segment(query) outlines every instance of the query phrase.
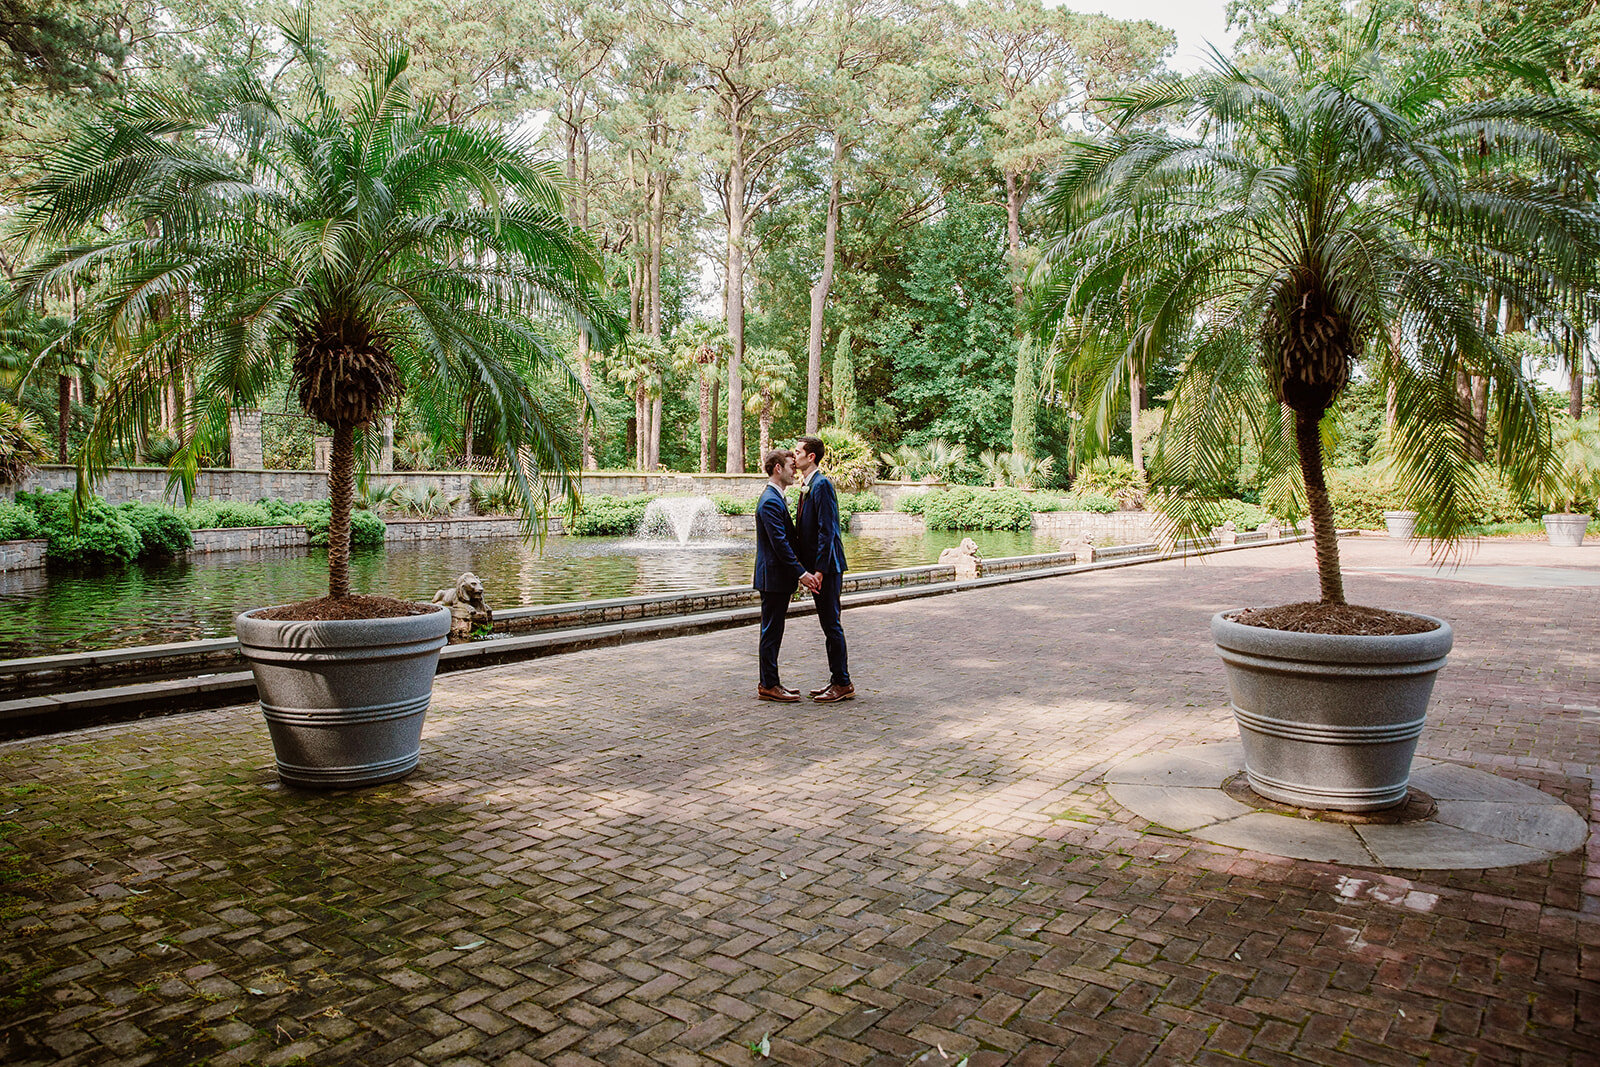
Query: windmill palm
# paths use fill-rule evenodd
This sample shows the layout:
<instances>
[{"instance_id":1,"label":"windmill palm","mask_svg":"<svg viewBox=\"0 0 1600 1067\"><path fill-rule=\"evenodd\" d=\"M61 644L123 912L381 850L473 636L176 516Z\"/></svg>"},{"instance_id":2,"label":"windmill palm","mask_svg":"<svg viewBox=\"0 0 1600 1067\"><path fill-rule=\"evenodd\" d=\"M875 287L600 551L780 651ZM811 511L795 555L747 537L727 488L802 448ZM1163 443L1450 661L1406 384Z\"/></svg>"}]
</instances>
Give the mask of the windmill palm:
<instances>
[{"instance_id":1,"label":"windmill palm","mask_svg":"<svg viewBox=\"0 0 1600 1067\"><path fill-rule=\"evenodd\" d=\"M1593 118L1578 105L1531 91L1485 101L1468 97L1471 81L1516 64L1434 53L1390 64L1379 46L1381 23L1374 17L1330 56L1293 46L1287 66L1244 71L1217 57L1205 74L1155 82L1115 102L1121 114L1107 135L1081 146L1052 183L1047 196L1053 234L1038 276L1039 328L1067 347L1079 382L1103 393L1124 388L1119 377L1149 354L1189 347L1154 459L1156 482L1166 486L1168 515L1181 532L1200 532L1215 519L1203 500L1225 482L1241 416L1261 446L1263 472L1269 477L1297 466L1312 518L1322 601L1344 603L1336 533L1324 479L1320 423L1363 357L1396 398L1395 463L1403 493L1424 516L1422 532L1449 544L1464 530L1473 480L1468 422L1459 417L1455 371L1468 366L1489 379L1502 458L1520 488L1535 483L1549 436L1518 358L1485 325L1484 306L1491 292L1510 298L1533 315L1558 317L1600 253L1600 231L1585 163L1600 144ZM1183 115L1186 133L1140 127L1174 111Z\"/></svg>"},{"instance_id":2,"label":"windmill palm","mask_svg":"<svg viewBox=\"0 0 1600 1067\"><path fill-rule=\"evenodd\" d=\"M784 350L769 348L751 348L746 350L741 369L747 394L745 400L745 411L759 419L759 455L764 456L772 447L771 428L773 421L788 412L796 371L793 359Z\"/></svg>"},{"instance_id":3,"label":"windmill palm","mask_svg":"<svg viewBox=\"0 0 1600 1067\"><path fill-rule=\"evenodd\" d=\"M681 327L673 336L675 363L680 370L695 374L699 390L700 468L701 473L711 472L715 443L712 427L713 391L721 364L731 350L731 343L724 323L702 320L692 320Z\"/></svg>"},{"instance_id":4,"label":"windmill palm","mask_svg":"<svg viewBox=\"0 0 1600 1067\"><path fill-rule=\"evenodd\" d=\"M531 530L536 508L557 490L576 500L577 428L563 405L529 383L552 369L578 388L531 322L552 313L571 316L602 345L618 333L618 315L604 299L602 268L590 242L564 220L553 166L536 161L519 141L497 132L440 123L407 89L407 52L391 49L348 111L329 97L305 16L284 30L307 77L300 107L281 105L260 85L243 80L213 103L146 97L87 126L57 155L17 216L34 260L17 278L19 300L102 276L78 324L101 348L107 383L80 458L80 493L104 473L114 446L147 425L173 368L192 370L198 388L184 415L173 475L191 492L200 442L220 435L231 407L253 403L286 366L305 411L331 426L329 595L349 595L348 558L356 431L377 421L408 387L420 406L446 402L453 375L478 383L479 424L505 455L509 479ZM83 237L93 224L110 222L109 236Z\"/></svg>"}]
</instances>

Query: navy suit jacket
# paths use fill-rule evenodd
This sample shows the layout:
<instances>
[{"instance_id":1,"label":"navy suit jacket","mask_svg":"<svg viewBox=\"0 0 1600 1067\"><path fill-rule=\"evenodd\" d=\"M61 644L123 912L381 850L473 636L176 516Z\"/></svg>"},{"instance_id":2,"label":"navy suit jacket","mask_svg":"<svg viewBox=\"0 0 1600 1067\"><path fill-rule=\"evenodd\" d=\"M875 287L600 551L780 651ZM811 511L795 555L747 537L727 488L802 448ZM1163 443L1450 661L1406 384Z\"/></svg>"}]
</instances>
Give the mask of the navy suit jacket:
<instances>
[{"instance_id":1,"label":"navy suit jacket","mask_svg":"<svg viewBox=\"0 0 1600 1067\"><path fill-rule=\"evenodd\" d=\"M814 474L807 490L801 497L798 527L802 558L817 572L825 574L842 574L847 568L840 529L838 499L833 483L819 470Z\"/></svg>"},{"instance_id":2,"label":"navy suit jacket","mask_svg":"<svg viewBox=\"0 0 1600 1067\"><path fill-rule=\"evenodd\" d=\"M796 528L790 516L785 497L769 483L759 498L756 514L756 539L757 547L753 588L765 591L792 593L797 587L799 576L809 572L797 553Z\"/></svg>"}]
</instances>

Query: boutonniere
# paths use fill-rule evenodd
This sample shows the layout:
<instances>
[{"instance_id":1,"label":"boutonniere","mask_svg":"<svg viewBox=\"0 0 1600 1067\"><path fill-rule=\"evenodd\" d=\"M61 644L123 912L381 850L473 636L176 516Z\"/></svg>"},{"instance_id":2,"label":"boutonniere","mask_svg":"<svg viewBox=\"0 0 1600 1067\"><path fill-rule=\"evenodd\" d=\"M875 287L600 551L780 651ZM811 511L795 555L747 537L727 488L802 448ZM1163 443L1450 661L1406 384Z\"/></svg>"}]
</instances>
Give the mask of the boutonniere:
<instances>
[{"instance_id":1,"label":"boutonniere","mask_svg":"<svg viewBox=\"0 0 1600 1067\"><path fill-rule=\"evenodd\" d=\"M809 492L809 483L801 483L799 490L799 494L803 497Z\"/></svg>"}]
</instances>

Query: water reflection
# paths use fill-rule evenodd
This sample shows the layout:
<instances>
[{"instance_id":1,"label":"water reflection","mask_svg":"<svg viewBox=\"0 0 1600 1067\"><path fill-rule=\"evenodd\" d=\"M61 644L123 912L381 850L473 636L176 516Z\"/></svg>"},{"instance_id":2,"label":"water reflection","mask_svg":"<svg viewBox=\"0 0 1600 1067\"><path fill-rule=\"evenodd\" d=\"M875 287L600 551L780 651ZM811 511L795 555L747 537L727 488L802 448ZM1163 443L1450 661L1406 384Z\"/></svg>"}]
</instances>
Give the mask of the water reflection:
<instances>
[{"instance_id":1,"label":"water reflection","mask_svg":"<svg viewBox=\"0 0 1600 1067\"><path fill-rule=\"evenodd\" d=\"M232 617L242 609L323 595L326 591L326 552L283 549L208 554L100 572L45 570L0 573L0 658L168 642L232 635ZM442 541L356 552L351 560L352 586L363 592L426 600L468 570L481 576L494 608L661 593L750 583L755 547L751 536L680 546L625 538L550 537L541 552L516 540ZM937 532L912 537L846 536L846 551L854 572L910 566L936 561L939 551L960 542L961 533ZM971 533L986 558L1052 550L1055 542L1027 533Z\"/></svg>"}]
</instances>

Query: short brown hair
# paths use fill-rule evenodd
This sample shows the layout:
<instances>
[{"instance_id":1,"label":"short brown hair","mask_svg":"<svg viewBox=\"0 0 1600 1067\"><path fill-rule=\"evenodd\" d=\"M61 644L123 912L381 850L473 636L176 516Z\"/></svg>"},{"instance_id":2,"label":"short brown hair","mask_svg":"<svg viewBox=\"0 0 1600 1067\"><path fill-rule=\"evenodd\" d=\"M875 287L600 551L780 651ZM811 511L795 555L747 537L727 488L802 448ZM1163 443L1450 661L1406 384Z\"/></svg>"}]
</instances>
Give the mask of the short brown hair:
<instances>
[{"instance_id":1,"label":"short brown hair","mask_svg":"<svg viewBox=\"0 0 1600 1067\"><path fill-rule=\"evenodd\" d=\"M763 469L770 479L776 468L786 461L793 459L793 454L790 450L782 449L768 451L763 458Z\"/></svg>"},{"instance_id":2,"label":"short brown hair","mask_svg":"<svg viewBox=\"0 0 1600 1067\"><path fill-rule=\"evenodd\" d=\"M819 465L825 454L825 445L819 437L807 435L797 438L797 444L803 447L809 453Z\"/></svg>"}]
</instances>

